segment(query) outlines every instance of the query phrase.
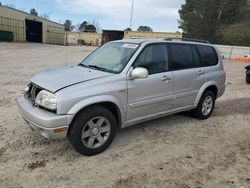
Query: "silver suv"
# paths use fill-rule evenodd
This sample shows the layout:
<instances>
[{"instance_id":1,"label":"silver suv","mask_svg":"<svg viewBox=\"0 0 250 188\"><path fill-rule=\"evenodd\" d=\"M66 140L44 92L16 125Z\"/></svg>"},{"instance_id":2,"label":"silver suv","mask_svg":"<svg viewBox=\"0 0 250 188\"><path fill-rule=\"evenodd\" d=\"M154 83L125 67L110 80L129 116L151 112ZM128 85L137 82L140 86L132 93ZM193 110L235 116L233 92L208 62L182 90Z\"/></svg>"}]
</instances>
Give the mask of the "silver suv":
<instances>
[{"instance_id":1,"label":"silver suv","mask_svg":"<svg viewBox=\"0 0 250 188\"><path fill-rule=\"evenodd\" d=\"M32 77L30 83L26 89L24 96L18 98L17 103L23 117L31 128L45 137L54 139L67 137L77 152L86 155L93 155L104 151L111 143L114 138L117 128L122 128L163 116L190 110L194 116L200 119L207 119L211 114L214 108L215 100L223 94L225 89L225 74L222 61L218 52L215 47L208 43L191 41L162 39L136 39L109 42L96 50L87 57L79 64L75 66L46 70Z\"/></svg>"}]
</instances>

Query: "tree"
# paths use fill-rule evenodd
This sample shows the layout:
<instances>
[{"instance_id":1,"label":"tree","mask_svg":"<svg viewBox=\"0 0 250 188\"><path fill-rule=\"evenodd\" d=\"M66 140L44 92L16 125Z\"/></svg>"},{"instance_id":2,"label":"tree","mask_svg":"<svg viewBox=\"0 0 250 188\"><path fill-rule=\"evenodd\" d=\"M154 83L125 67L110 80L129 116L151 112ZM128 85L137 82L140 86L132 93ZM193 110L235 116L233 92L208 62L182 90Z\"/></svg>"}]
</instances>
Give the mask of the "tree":
<instances>
[{"instance_id":1,"label":"tree","mask_svg":"<svg viewBox=\"0 0 250 188\"><path fill-rule=\"evenodd\" d=\"M38 16L38 12L33 8L31 10L30 8L30 13L31 15Z\"/></svg>"},{"instance_id":2,"label":"tree","mask_svg":"<svg viewBox=\"0 0 250 188\"><path fill-rule=\"evenodd\" d=\"M223 32L225 28L232 24L246 22L250 19L249 14L250 14L248 0L198 0L200 1L194 0L186 0L185 5L184 3L179 11L180 17L179 23L179 27L183 29L183 35L188 38L194 38L207 40L213 42L217 42L219 41L223 43ZM230 30L236 30L232 29L230 26Z\"/></svg>"},{"instance_id":3,"label":"tree","mask_svg":"<svg viewBox=\"0 0 250 188\"><path fill-rule=\"evenodd\" d=\"M84 30L84 32L94 32L92 33L96 32L96 27L93 25L87 25Z\"/></svg>"},{"instance_id":4,"label":"tree","mask_svg":"<svg viewBox=\"0 0 250 188\"><path fill-rule=\"evenodd\" d=\"M218 14L216 6L216 3L211 0L199 0L201 1L193 0L186 0L186 4L182 5L181 9L179 10L180 18L179 24L182 29L184 33L185 37L192 38L202 39L210 41L214 39L215 33L215 28L217 21ZM214 0L217 1L219 0Z\"/></svg>"},{"instance_id":5,"label":"tree","mask_svg":"<svg viewBox=\"0 0 250 188\"><path fill-rule=\"evenodd\" d=\"M99 22L96 20L92 22L92 25L94 25L96 29L96 32L99 32L101 30Z\"/></svg>"},{"instance_id":6,"label":"tree","mask_svg":"<svg viewBox=\"0 0 250 188\"><path fill-rule=\"evenodd\" d=\"M88 22L87 21L83 21L80 25L78 29L79 31L84 32L86 27L88 24Z\"/></svg>"},{"instance_id":7,"label":"tree","mask_svg":"<svg viewBox=\"0 0 250 188\"><path fill-rule=\"evenodd\" d=\"M127 28L123 31L132 31L132 29L131 28Z\"/></svg>"},{"instance_id":8,"label":"tree","mask_svg":"<svg viewBox=\"0 0 250 188\"><path fill-rule=\"evenodd\" d=\"M45 13L38 15L42 18L49 20L50 18L49 14L48 13Z\"/></svg>"},{"instance_id":9,"label":"tree","mask_svg":"<svg viewBox=\"0 0 250 188\"><path fill-rule=\"evenodd\" d=\"M94 20L90 23L92 24L88 23L90 22L84 21L79 25L78 30L82 32L96 32L100 30L99 22Z\"/></svg>"},{"instance_id":10,"label":"tree","mask_svg":"<svg viewBox=\"0 0 250 188\"><path fill-rule=\"evenodd\" d=\"M0 1L0 6L2 6L2 3Z\"/></svg>"},{"instance_id":11,"label":"tree","mask_svg":"<svg viewBox=\"0 0 250 188\"><path fill-rule=\"evenodd\" d=\"M149 32L153 32L152 28L151 28L148 26L139 26L137 30L138 31Z\"/></svg>"},{"instance_id":12,"label":"tree","mask_svg":"<svg viewBox=\"0 0 250 188\"><path fill-rule=\"evenodd\" d=\"M227 26L220 27L218 31L218 35L217 42L219 43L231 45L248 46L249 46L250 42L250 24L248 23L234 23L236 24L231 24Z\"/></svg>"},{"instance_id":13,"label":"tree","mask_svg":"<svg viewBox=\"0 0 250 188\"><path fill-rule=\"evenodd\" d=\"M65 31L72 31L75 27L76 26L72 25L72 21L68 19L67 19L63 25L64 25L65 29Z\"/></svg>"},{"instance_id":14,"label":"tree","mask_svg":"<svg viewBox=\"0 0 250 188\"><path fill-rule=\"evenodd\" d=\"M81 30L79 30L81 23L78 23L74 25L74 29L79 32Z\"/></svg>"}]
</instances>

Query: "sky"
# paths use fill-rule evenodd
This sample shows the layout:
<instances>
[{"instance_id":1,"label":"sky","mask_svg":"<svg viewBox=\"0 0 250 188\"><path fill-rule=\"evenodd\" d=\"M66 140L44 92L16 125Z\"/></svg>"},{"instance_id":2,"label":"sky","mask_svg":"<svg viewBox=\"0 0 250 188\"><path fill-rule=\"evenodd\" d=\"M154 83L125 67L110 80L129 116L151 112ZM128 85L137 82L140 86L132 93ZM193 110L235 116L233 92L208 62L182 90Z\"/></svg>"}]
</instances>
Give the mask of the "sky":
<instances>
[{"instance_id":1,"label":"sky","mask_svg":"<svg viewBox=\"0 0 250 188\"><path fill-rule=\"evenodd\" d=\"M132 0L0 0L3 5L10 5L17 9L24 11L29 12L31 8L35 8L40 15L44 13L49 14L51 20L56 22L63 23L66 19L70 19L74 25L77 24L84 22L82 21L98 22L101 29L106 29L123 30L130 26L130 19L132 3ZM134 31L141 25L145 25L151 27L153 31L170 32L178 31L178 22L179 16L178 11L186 0L134 0L134 6L132 28Z\"/></svg>"}]
</instances>

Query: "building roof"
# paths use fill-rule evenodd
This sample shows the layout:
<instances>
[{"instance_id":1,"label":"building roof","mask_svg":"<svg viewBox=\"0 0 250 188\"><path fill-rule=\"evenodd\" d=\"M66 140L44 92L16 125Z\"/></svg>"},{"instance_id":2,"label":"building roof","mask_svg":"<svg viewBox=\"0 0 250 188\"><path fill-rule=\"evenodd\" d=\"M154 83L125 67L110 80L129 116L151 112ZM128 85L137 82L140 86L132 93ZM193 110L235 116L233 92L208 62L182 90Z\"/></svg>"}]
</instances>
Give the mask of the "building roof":
<instances>
[{"instance_id":1,"label":"building roof","mask_svg":"<svg viewBox=\"0 0 250 188\"><path fill-rule=\"evenodd\" d=\"M31 15L31 14L17 9L10 7L2 5L0 5L0 7L1 7L15 11L22 13L27 15L36 17L43 20L54 23L55 24L57 24L63 26L63 24L53 21L43 18L39 16Z\"/></svg>"}]
</instances>

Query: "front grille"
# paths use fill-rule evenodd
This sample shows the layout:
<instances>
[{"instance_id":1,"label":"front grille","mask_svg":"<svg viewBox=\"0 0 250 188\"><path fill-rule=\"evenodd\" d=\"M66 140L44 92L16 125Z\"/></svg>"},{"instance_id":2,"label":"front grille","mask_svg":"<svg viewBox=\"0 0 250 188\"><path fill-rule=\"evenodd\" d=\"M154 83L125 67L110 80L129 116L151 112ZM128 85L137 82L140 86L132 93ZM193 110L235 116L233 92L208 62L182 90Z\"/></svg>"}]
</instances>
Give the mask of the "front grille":
<instances>
[{"instance_id":1,"label":"front grille","mask_svg":"<svg viewBox=\"0 0 250 188\"><path fill-rule=\"evenodd\" d=\"M35 100L37 95L42 89L34 84L32 83L30 83L28 87L29 87L29 90L25 93L25 97L34 105L35 104Z\"/></svg>"}]
</instances>

